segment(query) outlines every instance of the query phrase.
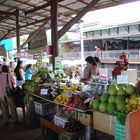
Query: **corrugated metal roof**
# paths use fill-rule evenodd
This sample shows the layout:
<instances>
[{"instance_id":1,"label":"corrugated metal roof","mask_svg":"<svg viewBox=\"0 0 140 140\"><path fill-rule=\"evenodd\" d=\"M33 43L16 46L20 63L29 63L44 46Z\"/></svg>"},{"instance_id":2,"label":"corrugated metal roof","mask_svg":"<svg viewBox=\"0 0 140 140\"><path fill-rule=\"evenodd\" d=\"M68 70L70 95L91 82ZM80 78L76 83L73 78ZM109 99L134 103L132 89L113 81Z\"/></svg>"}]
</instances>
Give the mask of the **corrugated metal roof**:
<instances>
[{"instance_id":1,"label":"corrugated metal roof","mask_svg":"<svg viewBox=\"0 0 140 140\"><path fill-rule=\"evenodd\" d=\"M7 37L14 36L15 36L16 20L15 16L10 16L2 14L2 11L12 12L16 9L20 10L19 14L20 34L28 34L36 30L39 26L44 21L48 18L50 18L50 6L49 1L51 0L0 0L0 38L2 37L9 32L9 36ZM79 12L89 4L92 0L67 0L61 1L63 0L57 0L59 1L58 6L58 26L62 26L64 25L72 19L72 15L76 14ZM125 0L99 0L99 1L92 10L113 6L120 4L121 2ZM38 7L42 7L44 8L30 12L31 10L38 9ZM50 21L49 24L46 25L45 28L50 28ZM6 16L8 16L7 18L3 18Z\"/></svg>"}]
</instances>

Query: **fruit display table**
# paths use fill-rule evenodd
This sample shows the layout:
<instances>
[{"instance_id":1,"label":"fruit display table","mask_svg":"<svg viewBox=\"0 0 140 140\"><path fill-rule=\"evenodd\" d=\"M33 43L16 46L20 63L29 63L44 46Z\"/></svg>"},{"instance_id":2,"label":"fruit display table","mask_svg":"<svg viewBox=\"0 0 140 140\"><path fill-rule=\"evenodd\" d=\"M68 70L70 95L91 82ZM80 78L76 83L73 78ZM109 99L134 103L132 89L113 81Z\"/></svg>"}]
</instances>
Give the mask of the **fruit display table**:
<instances>
[{"instance_id":1,"label":"fruit display table","mask_svg":"<svg viewBox=\"0 0 140 140\"><path fill-rule=\"evenodd\" d=\"M50 112L48 108L48 104L53 104L56 108L55 113L53 117L54 123L58 127L64 128L68 118L72 117L77 120L86 127L90 127L90 130L93 128L96 130L103 132L112 136L116 135L117 126L115 127L115 121L117 117L116 113L128 114L128 113L138 109L140 109L140 101L138 97L138 91L137 87L130 83L117 83L116 81L112 81L109 77L98 76L92 77L91 81L88 82L87 85L77 84L72 84L68 82L64 83L60 81L55 79L50 78L47 70L48 76L45 77L46 72L42 71L39 76L34 78L30 83L26 83L24 86L25 91L27 91L28 95L35 98L40 99L46 102L45 105L37 102L35 105L35 111L39 112L44 115L45 115L44 111ZM35 83L37 87L33 90L29 90L27 85L29 84L33 85ZM121 124L124 126L125 122L125 119L121 119L124 123L121 123L118 126ZM72 128L68 132L78 131ZM76 113L70 116L69 115L72 111L76 112ZM84 132L88 134L89 137L91 131L86 131ZM57 119L60 122L65 122L63 123L57 123ZM90 137L86 138L86 140L90 140ZM38 92L40 94L34 94ZM126 73L123 75L127 75ZM41 81L40 78L38 78L41 77ZM48 125L48 123L45 124Z\"/></svg>"}]
</instances>

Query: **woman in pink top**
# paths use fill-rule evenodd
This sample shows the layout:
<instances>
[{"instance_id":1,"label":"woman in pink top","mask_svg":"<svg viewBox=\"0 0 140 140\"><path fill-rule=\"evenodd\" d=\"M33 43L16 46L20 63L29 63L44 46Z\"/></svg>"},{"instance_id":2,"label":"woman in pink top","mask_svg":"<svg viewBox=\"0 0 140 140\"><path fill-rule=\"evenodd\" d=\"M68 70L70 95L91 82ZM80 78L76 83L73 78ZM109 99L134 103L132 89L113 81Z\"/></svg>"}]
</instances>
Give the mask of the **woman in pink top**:
<instances>
[{"instance_id":1,"label":"woman in pink top","mask_svg":"<svg viewBox=\"0 0 140 140\"><path fill-rule=\"evenodd\" d=\"M9 116L10 116L9 114L11 113L12 122L15 123L17 123L17 114L15 102L13 97L8 97L6 94L6 90L5 90L7 86L7 73L8 75L9 85L12 86L12 84L16 84L15 83L13 76L9 74L9 70L8 66L4 65L2 67L2 72L0 74L0 82L1 80L0 85L0 102L3 114L2 116L3 116L4 121L5 125L8 125L9 123L9 118L10 120ZM10 109L10 113L9 111Z\"/></svg>"}]
</instances>

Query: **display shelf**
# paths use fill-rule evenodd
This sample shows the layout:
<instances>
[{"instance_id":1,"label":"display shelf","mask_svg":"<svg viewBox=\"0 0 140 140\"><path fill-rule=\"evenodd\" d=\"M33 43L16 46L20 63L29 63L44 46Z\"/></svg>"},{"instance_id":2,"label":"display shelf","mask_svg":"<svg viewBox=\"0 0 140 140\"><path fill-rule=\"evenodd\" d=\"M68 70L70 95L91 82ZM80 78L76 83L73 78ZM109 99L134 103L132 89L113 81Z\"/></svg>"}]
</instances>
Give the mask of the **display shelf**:
<instances>
[{"instance_id":1,"label":"display shelf","mask_svg":"<svg viewBox=\"0 0 140 140\"><path fill-rule=\"evenodd\" d=\"M63 104L57 103L53 101L49 100L44 97L43 97L40 95L33 94L31 93L26 93L28 94L35 97L39 98L48 102L53 103L57 105L63 106L69 108L76 110L80 112L84 112L82 113L89 111L87 110L83 110L76 108L71 107Z\"/></svg>"}]
</instances>

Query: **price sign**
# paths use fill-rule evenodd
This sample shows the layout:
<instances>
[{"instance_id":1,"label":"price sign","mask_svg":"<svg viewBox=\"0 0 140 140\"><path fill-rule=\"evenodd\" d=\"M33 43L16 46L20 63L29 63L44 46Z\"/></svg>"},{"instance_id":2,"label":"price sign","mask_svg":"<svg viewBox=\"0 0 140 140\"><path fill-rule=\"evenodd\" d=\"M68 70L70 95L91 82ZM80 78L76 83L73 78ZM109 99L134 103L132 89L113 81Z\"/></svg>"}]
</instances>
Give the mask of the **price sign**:
<instances>
[{"instance_id":1,"label":"price sign","mask_svg":"<svg viewBox=\"0 0 140 140\"><path fill-rule=\"evenodd\" d=\"M126 75L118 75L117 78L117 84L128 83L129 83L128 78L128 76Z\"/></svg>"}]
</instances>

